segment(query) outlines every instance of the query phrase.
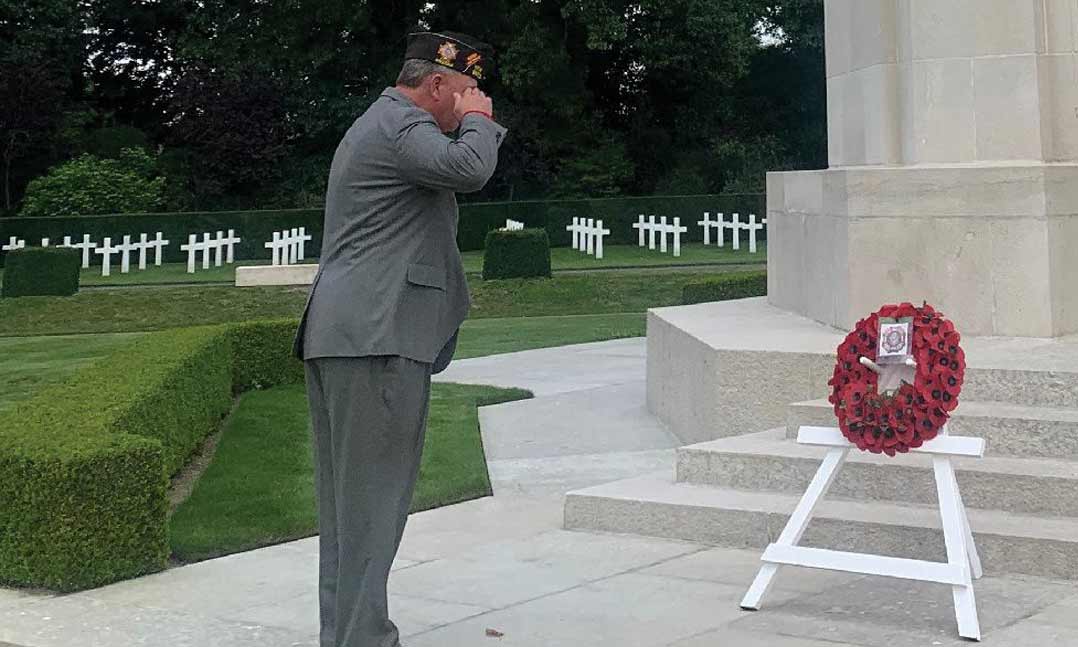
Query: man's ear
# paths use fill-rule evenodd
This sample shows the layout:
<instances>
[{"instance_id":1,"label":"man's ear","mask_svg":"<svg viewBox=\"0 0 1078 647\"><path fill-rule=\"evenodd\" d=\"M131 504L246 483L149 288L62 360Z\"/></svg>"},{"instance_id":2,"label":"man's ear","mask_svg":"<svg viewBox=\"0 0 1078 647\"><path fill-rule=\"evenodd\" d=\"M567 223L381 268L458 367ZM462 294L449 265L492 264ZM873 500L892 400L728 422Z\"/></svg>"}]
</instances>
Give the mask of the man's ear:
<instances>
[{"instance_id":1,"label":"man's ear","mask_svg":"<svg viewBox=\"0 0 1078 647\"><path fill-rule=\"evenodd\" d=\"M432 97L438 99L443 99L445 94L448 90L445 77L441 73L436 73L431 76L429 82L430 84L429 89Z\"/></svg>"}]
</instances>

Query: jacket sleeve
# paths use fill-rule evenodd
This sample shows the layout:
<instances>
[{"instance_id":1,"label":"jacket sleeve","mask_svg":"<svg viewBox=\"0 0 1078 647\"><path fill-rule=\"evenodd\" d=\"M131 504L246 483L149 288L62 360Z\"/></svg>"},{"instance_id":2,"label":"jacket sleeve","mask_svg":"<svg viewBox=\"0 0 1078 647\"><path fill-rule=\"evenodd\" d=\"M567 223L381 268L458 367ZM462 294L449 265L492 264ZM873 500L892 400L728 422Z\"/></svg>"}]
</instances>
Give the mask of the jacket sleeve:
<instances>
[{"instance_id":1,"label":"jacket sleeve","mask_svg":"<svg viewBox=\"0 0 1078 647\"><path fill-rule=\"evenodd\" d=\"M415 115L409 118L396 134L396 147L399 158L399 171L406 181L430 188L452 190L458 192L473 192L482 189L493 174L497 164L498 150L507 130L492 120L478 114L469 114L462 119L459 137L455 141L441 132L433 118Z\"/></svg>"}]
</instances>

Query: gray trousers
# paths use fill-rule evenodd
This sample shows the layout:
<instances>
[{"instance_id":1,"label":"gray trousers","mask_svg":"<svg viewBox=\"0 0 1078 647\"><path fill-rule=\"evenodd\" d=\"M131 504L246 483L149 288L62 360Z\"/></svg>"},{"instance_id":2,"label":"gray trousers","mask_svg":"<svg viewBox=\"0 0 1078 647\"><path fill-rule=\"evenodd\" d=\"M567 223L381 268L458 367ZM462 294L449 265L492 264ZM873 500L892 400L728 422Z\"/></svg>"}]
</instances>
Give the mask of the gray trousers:
<instances>
[{"instance_id":1,"label":"gray trousers","mask_svg":"<svg viewBox=\"0 0 1078 647\"><path fill-rule=\"evenodd\" d=\"M399 632L388 616L387 580L403 534L419 470L429 405L431 366L400 357L313 358L305 362L312 425L320 540L319 597L320 601L320 647L399 647Z\"/></svg>"}]
</instances>

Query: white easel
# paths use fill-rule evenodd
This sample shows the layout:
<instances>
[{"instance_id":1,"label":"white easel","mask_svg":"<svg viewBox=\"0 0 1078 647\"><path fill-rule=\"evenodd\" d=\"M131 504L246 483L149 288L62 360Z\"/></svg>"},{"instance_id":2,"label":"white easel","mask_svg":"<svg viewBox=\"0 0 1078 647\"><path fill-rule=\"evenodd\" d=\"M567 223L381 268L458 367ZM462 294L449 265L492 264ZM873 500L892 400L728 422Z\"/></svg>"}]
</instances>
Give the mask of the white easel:
<instances>
[{"instance_id":1,"label":"white easel","mask_svg":"<svg viewBox=\"0 0 1078 647\"><path fill-rule=\"evenodd\" d=\"M979 579L983 572L950 457L983 457L986 443L980 438L950 436L946 425L937 437L910 452L932 455L934 472L947 556L946 563L888 557L797 546L818 504L826 494L854 446L837 428L802 426L799 431L798 443L831 448L790 518L779 538L766 549L761 559L764 563L741 603L743 610L758 610L781 565L788 565L931 582L951 585L959 634L963 638L979 641L981 637L972 579ZM879 384L896 383L901 372L915 365L908 361L906 365L880 367L864 357L860 363L881 374Z\"/></svg>"}]
</instances>

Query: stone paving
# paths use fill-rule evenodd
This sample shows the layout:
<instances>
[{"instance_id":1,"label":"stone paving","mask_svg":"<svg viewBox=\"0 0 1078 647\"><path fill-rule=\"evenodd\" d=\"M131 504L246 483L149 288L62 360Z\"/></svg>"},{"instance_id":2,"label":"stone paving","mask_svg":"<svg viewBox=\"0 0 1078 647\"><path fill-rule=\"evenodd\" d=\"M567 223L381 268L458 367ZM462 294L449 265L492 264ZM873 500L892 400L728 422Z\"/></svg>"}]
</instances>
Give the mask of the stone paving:
<instances>
[{"instance_id":1,"label":"stone paving","mask_svg":"<svg viewBox=\"0 0 1078 647\"><path fill-rule=\"evenodd\" d=\"M674 440L646 413L643 403L644 341L628 340L458 362L442 379L531 388L537 399L484 409L481 418L496 496L413 515L390 583L392 612L409 647L579 647L600 645L642 647L795 647L959 645L947 587L798 569L782 571L762 612L742 612L737 605L757 569L759 552L640 537L562 531L563 500L566 490L672 467ZM267 647L317 647L316 571L317 539L307 539L175 569L91 591L62 596L0 589L0 647L254 646ZM1078 646L1078 583L1039 578L989 576L976 585L985 646Z\"/></svg>"}]
</instances>

